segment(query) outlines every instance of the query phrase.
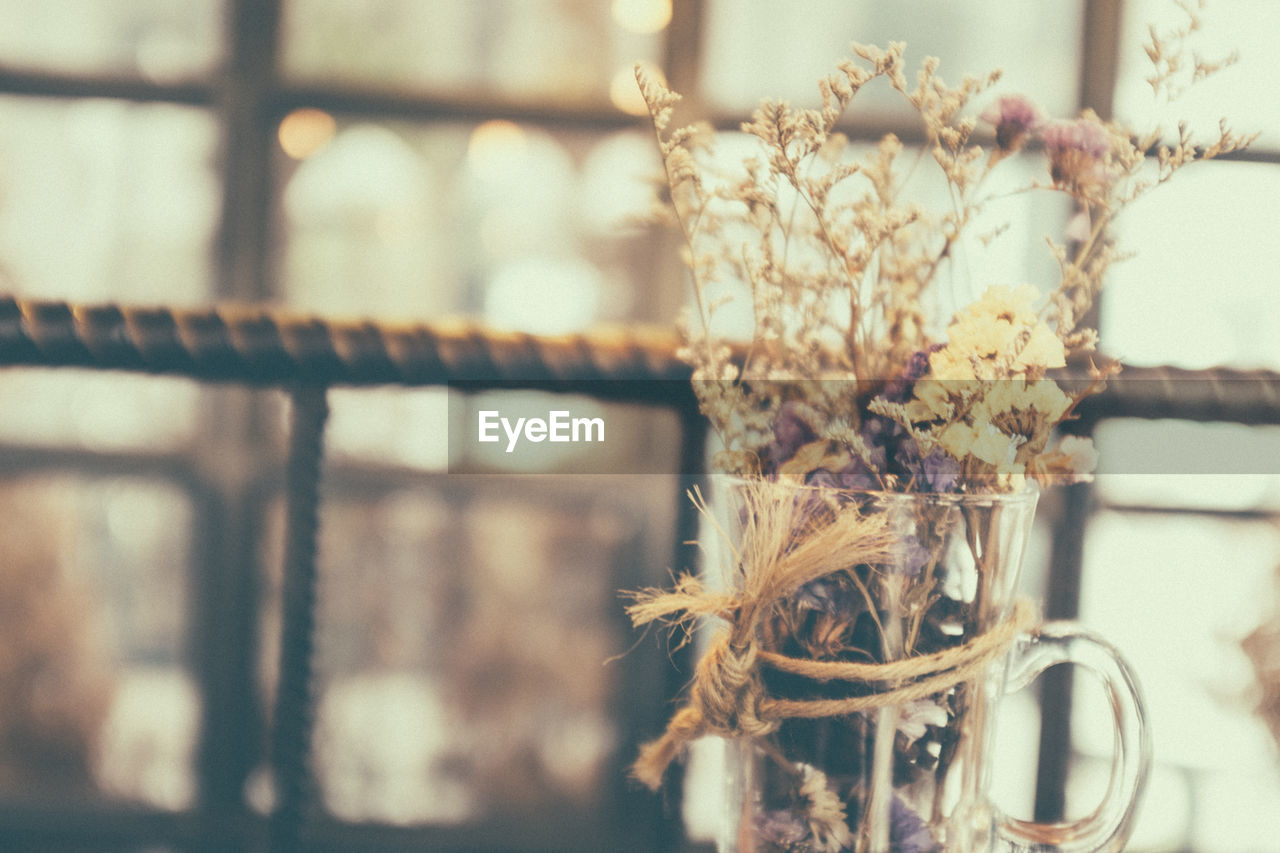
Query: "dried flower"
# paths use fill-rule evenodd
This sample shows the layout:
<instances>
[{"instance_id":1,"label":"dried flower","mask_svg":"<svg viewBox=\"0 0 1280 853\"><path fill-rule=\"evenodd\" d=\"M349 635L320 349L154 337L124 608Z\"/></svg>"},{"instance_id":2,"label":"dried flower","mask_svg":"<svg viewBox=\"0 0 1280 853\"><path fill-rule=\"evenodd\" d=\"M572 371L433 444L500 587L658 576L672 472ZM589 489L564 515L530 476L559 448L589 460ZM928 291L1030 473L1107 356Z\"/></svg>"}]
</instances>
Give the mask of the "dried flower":
<instances>
[{"instance_id":1,"label":"dried flower","mask_svg":"<svg viewBox=\"0 0 1280 853\"><path fill-rule=\"evenodd\" d=\"M996 74L945 84L932 57L922 61L913 87L907 80L903 43L883 48L861 45L819 84L820 109L798 109L777 101L763 101L743 128L758 147L735 169L713 158L714 135L699 125L672 129L677 97L639 68L636 72L658 136L671 200L684 234L694 279L696 314L683 329L703 411L724 440L726 461L735 473L784 476L815 484L931 491L998 487L1024 471L1055 476L1070 460L1059 454L1037 464L1052 431L1081 398L1038 383L1096 345L1096 331L1081 326L1118 251L1106 237L1106 227L1128 204L1190 163L1238 150L1252 141L1220 127L1218 139L1197 145L1183 128L1175 146L1160 146L1158 129L1142 136L1086 110L1074 118L1050 120L1022 94L998 97L974 118L964 113ZM1049 244L1061 275L1055 287L992 284L944 323L926 309L956 255L953 249L986 201L981 189L988 174L1014 155L1044 157L1050 181L1024 191L1064 193L1078 210L1065 232L1072 245ZM905 146L891 133L861 159L853 157L837 127L859 92L879 79L901 95L919 115L930 155L950 189L951 207L931 213L906 195L898 158ZM751 343L739 357L712 333L712 316L737 287L749 298L755 320ZM1174 80L1181 33L1153 34L1149 50L1157 90ZM978 119L995 127L997 151L989 158L970 138ZM1197 59L1197 77L1226 65ZM1026 380L1014 392L1001 392L999 382ZM945 325L945 340L932 340L927 331ZM1035 137L1044 151L1025 144Z\"/></svg>"},{"instance_id":2,"label":"dried flower","mask_svg":"<svg viewBox=\"0 0 1280 853\"><path fill-rule=\"evenodd\" d=\"M811 425L804 420L801 406L791 400L782 404L772 425L773 439L767 449L767 457L773 470L777 470L783 463L792 458L800 447L813 441L816 435Z\"/></svg>"},{"instance_id":3,"label":"dried flower","mask_svg":"<svg viewBox=\"0 0 1280 853\"><path fill-rule=\"evenodd\" d=\"M913 811L901 798L893 796L890 806L890 838L892 849L898 853L931 853L939 848L923 819Z\"/></svg>"},{"instance_id":4,"label":"dried flower","mask_svg":"<svg viewBox=\"0 0 1280 853\"><path fill-rule=\"evenodd\" d=\"M830 615L850 619L858 613L862 604L855 591L843 584L834 576L830 576L813 580L802 587L796 594L796 603L802 607L818 611Z\"/></svg>"},{"instance_id":5,"label":"dried flower","mask_svg":"<svg viewBox=\"0 0 1280 853\"><path fill-rule=\"evenodd\" d=\"M1108 157L1113 136L1097 118L1084 117L1070 121L1054 121L1044 128L1040 136L1050 157L1050 174L1055 185L1075 193L1088 194L1105 185L1110 177Z\"/></svg>"},{"instance_id":6,"label":"dried flower","mask_svg":"<svg viewBox=\"0 0 1280 853\"><path fill-rule=\"evenodd\" d=\"M1021 95L1008 95L1000 98L981 113L979 118L995 127L997 145L1002 153L1008 154L1017 152L1031 135L1043 124L1044 118L1039 108L1029 99Z\"/></svg>"},{"instance_id":7,"label":"dried flower","mask_svg":"<svg viewBox=\"0 0 1280 853\"><path fill-rule=\"evenodd\" d=\"M1065 436L1054 450L1035 456L1028 465L1028 473L1043 485L1070 484L1090 481L1098 460L1098 455L1091 438L1078 436Z\"/></svg>"},{"instance_id":8,"label":"dried flower","mask_svg":"<svg viewBox=\"0 0 1280 853\"><path fill-rule=\"evenodd\" d=\"M961 469L960 464L957 460L949 456L939 448L935 447L920 460L916 483L920 490L941 493L953 491L957 484Z\"/></svg>"},{"instance_id":9,"label":"dried flower","mask_svg":"<svg viewBox=\"0 0 1280 853\"><path fill-rule=\"evenodd\" d=\"M800 795L808 801L805 815L809 826L810 834L809 844L816 853L840 853L852 847L856 840L848 825L844 803L836 793L829 788L826 775L815 767L805 766Z\"/></svg>"},{"instance_id":10,"label":"dried flower","mask_svg":"<svg viewBox=\"0 0 1280 853\"><path fill-rule=\"evenodd\" d=\"M929 726L944 727L949 721L947 710L931 699L922 699L906 703L901 707L898 729L910 743L918 740L925 735Z\"/></svg>"},{"instance_id":11,"label":"dried flower","mask_svg":"<svg viewBox=\"0 0 1280 853\"><path fill-rule=\"evenodd\" d=\"M792 810L777 809L763 811L756 817L755 824L756 833L761 841L778 845L787 850L793 849L809 835L809 828L806 822Z\"/></svg>"}]
</instances>

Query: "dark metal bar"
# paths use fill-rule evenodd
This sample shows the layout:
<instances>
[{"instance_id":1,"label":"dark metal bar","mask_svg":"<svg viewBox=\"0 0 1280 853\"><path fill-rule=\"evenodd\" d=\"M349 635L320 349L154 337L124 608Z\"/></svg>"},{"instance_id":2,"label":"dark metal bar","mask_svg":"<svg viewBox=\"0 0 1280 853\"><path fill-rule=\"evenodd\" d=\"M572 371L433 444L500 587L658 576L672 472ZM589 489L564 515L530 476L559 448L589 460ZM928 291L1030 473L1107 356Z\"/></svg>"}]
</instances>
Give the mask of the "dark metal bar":
<instances>
[{"instance_id":1,"label":"dark metal bar","mask_svg":"<svg viewBox=\"0 0 1280 853\"><path fill-rule=\"evenodd\" d=\"M203 828L190 814L149 809L134 806L126 807L101 801L12 802L0 802L0 849L7 851L91 850L100 853L135 851L148 846L173 845L174 849L187 849L201 839ZM222 827L222 850L232 849L247 827L227 825Z\"/></svg>"},{"instance_id":2,"label":"dark metal bar","mask_svg":"<svg viewBox=\"0 0 1280 853\"><path fill-rule=\"evenodd\" d=\"M274 122L269 106L276 84L275 66L280 14L279 0L236 0L229 8L229 56L220 84L217 106L222 115L223 209L218 236L219 296L224 299L260 300L270 298L269 253L273 188L271 162Z\"/></svg>"},{"instance_id":3,"label":"dark metal bar","mask_svg":"<svg viewBox=\"0 0 1280 853\"><path fill-rule=\"evenodd\" d=\"M1084 7L1083 34L1081 57L1081 75L1078 95L1080 106L1092 108L1103 120L1112 117L1114 94L1118 73L1120 28L1122 21L1121 0L1086 0Z\"/></svg>"},{"instance_id":4,"label":"dark metal bar","mask_svg":"<svg viewBox=\"0 0 1280 853\"><path fill-rule=\"evenodd\" d=\"M477 324L398 325L294 316L268 309L229 305L197 310L73 304L0 296L0 365L71 366L183 375L204 380L221 380L268 386L286 386L300 382L355 386L389 384L420 386L454 384L465 390L518 387L551 390L586 390L605 399L684 405L690 368L676 357L677 339L670 331L631 327L552 337L490 331ZM1280 423L1280 373L1267 370L1188 370L1166 367L1131 367L1109 382L1106 391L1082 401L1079 410L1083 426L1114 417L1167 418L1201 421L1228 420L1247 424Z\"/></svg>"},{"instance_id":5,"label":"dark metal bar","mask_svg":"<svg viewBox=\"0 0 1280 853\"><path fill-rule=\"evenodd\" d=\"M669 84L673 90L692 97L699 93L698 72L706 23L706 5L704 0L678 0L673 5L672 19L665 31L665 38L663 64Z\"/></svg>"},{"instance_id":6,"label":"dark metal bar","mask_svg":"<svg viewBox=\"0 0 1280 853\"><path fill-rule=\"evenodd\" d=\"M323 454L323 439L328 410L326 390L323 386L309 386L296 389L292 396L292 416L289 458L286 474L287 502L286 538L284 560L282 632L271 753L276 800L270 831L272 853L298 850L302 825L310 802L311 778L309 760L313 721L312 672L317 590L317 539L319 524L319 487Z\"/></svg>"},{"instance_id":7,"label":"dark metal bar","mask_svg":"<svg viewBox=\"0 0 1280 853\"><path fill-rule=\"evenodd\" d=\"M647 126L647 120L622 112L607 101L519 101L471 93L464 97L438 93L421 93L383 87L361 86L339 83L321 85L295 84L282 86L272 97L270 105L273 115L281 116L298 107L312 107L343 115L390 120L479 122L500 119L553 129L578 129L602 132Z\"/></svg>"},{"instance_id":8,"label":"dark metal bar","mask_svg":"<svg viewBox=\"0 0 1280 853\"><path fill-rule=\"evenodd\" d=\"M92 367L184 375L203 380L225 380L261 385L287 385L299 382L351 385L401 384L418 386L462 383L473 389L521 384L550 388L568 382L601 382L593 390L615 399L656 396L645 384L673 380L687 384L690 369L675 356L676 339L671 333L634 327L555 337L489 332L477 324L397 326L290 316L265 309L228 306L193 311L112 306L75 306L65 303L0 296L0 364ZM612 381L627 387L603 387Z\"/></svg>"},{"instance_id":9,"label":"dark metal bar","mask_svg":"<svg viewBox=\"0 0 1280 853\"><path fill-rule=\"evenodd\" d=\"M199 760L199 817L204 828L206 850L246 849L221 840L221 828L251 819L245 796L246 779L262 758L263 712L258 681L258 552L262 502L259 458L267 444L258 406L251 395L210 389L201 394L203 428L191 453L205 465L204 478L210 491L200 495L193 548L195 601L192 642L203 707ZM264 300L270 297L271 182L272 122L265 108L273 88L280 0L232 0L224 5L224 59L212 81L212 108L219 118L222 207L216 235L214 296L221 300ZM178 323L163 310L133 312L108 308L73 310L76 325L93 330L84 344L101 359L134 361L139 372L156 363L173 363L180 375L235 370L242 362L237 353L251 345L237 341L238 333L216 311Z\"/></svg>"},{"instance_id":10,"label":"dark metal bar","mask_svg":"<svg viewBox=\"0 0 1280 853\"><path fill-rule=\"evenodd\" d=\"M134 77L103 75L86 75L20 70L5 68L0 70L0 93L40 97L71 98L106 98L137 102L156 102L206 106L212 104L215 98L213 87L206 83L198 81L182 82L174 84L161 84Z\"/></svg>"}]
</instances>

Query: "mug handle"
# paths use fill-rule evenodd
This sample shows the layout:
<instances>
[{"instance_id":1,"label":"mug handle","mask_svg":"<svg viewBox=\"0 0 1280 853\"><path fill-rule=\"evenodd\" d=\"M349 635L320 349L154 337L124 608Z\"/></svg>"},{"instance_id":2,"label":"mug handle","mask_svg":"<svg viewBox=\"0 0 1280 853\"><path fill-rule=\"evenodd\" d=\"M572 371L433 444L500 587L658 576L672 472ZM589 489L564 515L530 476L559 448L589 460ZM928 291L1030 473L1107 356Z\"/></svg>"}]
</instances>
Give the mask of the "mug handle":
<instances>
[{"instance_id":1,"label":"mug handle","mask_svg":"<svg viewBox=\"0 0 1280 853\"><path fill-rule=\"evenodd\" d=\"M1039 823L997 815L996 827L1001 849L1016 853L1036 851L1062 851L1068 853L1122 849L1130 833L1141 793L1150 768L1151 756L1150 734L1145 724L1140 688L1129 666L1111 644L1071 621L1048 622L1035 631L1018 637L1008 659L1006 693L1022 689L1051 666L1062 663L1078 664L1100 678L1112 710L1115 729L1115 750L1109 782L1103 800L1089 815L1074 821Z\"/></svg>"}]
</instances>

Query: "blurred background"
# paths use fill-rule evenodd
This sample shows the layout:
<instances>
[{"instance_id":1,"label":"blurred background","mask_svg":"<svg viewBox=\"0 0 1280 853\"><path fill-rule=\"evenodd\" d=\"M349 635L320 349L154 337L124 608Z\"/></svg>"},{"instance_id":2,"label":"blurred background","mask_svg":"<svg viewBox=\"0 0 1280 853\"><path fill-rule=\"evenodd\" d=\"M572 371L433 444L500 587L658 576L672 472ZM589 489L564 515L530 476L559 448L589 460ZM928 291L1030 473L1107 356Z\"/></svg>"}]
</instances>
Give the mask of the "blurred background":
<instances>
[{"instance_id":1,"label":"blurred background","mask_svg":"<svg viewBox=\"0 0 1280 853\"><path fill-rule=\"evenodd\" d=\"M1150 118L1143 43L1148 22L1179 20L1175 5L1154 0L912 2L715 0L0 0L0 289L25 297L186 307L238 301L336 317L418 324L464 314L497 329L553 334L612 324L670 324L689 294L671 241L641 224L659 163L631 72L636 60L651 62L698 113L731 130L764 95L814 103L813 83L857 42L907 41L910 61L938 54L946 79L1003 66L998 92L1028 92L1056 116L1085 106L1142 124ZM322 820L337 849L679 849L705 843L715 798L714 755L700 751L686 773L689 805L639 793L623 777L637 742L654 734L683 678L654 636L635 644L615 591L663 581L673 564L679 486L672 477L574 477L572 452L538 475L502 471L500 457L450 462L443 435L459 404L440 389L334 390L322 523L315 768ZM277 391L139 375L25 368L0 372L0 849L158 851L248 849L273 796L262 745L276 677L285 398ZM1184 420L1123 416L1091 423L1104 465L1095 485L1046 496L1024 584L1055 615L1077 615L1131 658L1147 692L1157 760L1132 850L1280 850L1280 765L1265 713L1280 663L1269 627L1280 611L1280 429L1224 408ZM1132 365L1279 371L1280 167L1280 7L1269 0L1220 0L1206 11L1205 54L1240 49L1241 62L1162 113L1264 133L1248 155L1195 168L1125 216L1117 236L1136 257L1115 268L1098 316L1106 349ZM1109 709L1087 677L1057 678L1006 703L995 782L1000 805L1017 816L1085 815L1102 795L1111 748ZM677 470L678 419L663 408L608 408L630 439L607 450L618 470ZM1043 235L1060 230L1070 211L1021 199L1006 209L1014 236L991 262L1003 279L1039 281L1047 271ZM855 140L895 130L908 145L922 141L908 111L872 95L846 128ZM622 405L580 398L583 412Z\"/></svg>"}]
</instances>

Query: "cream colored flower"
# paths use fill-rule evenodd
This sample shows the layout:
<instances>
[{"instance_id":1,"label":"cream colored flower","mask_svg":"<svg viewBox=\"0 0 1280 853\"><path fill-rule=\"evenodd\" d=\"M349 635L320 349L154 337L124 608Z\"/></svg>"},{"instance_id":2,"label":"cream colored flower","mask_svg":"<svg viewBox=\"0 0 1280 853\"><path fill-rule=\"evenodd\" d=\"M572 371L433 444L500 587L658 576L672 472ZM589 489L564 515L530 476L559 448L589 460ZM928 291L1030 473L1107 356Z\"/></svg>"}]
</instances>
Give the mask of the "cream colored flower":
<instances>
[{"instance_id":1,"label":"cream colored flower","mask_svg":"<svg viewBox=\"0 0 1280 853\"><path fill-rule=\"evenodd\" d=\"M939 437L939 443L948 453L958 460L962 460L969 454L977 435L976 431L968 425L962 422L955 422L946 427Z\"/></svg>"},{"instance_id":2,"label":"cream colored flower","mask_svg":"<svg viewBox=\"0 0 1280 853\"><path fill-rule=\"evenodd\" d=\"M824 853L839 853L852 847L856 840L848 825L844 804L836 794L828 788L826 774L806 764L804 778L799 793L809 801L806 815L811 836L811 844L815 850Z\"/></svg>"},{"instance_id":3,"label":"cream colored flower","mask_svg":"<svg viewBox=\"0 0 1280 853\"><path fill-rule=\"evenodd\" d=\"M1021 442L1018 437L1008 435L986 420L975 423L974 429L976 436L969 450L971 455L996 467L999 472L1011 471L1015 467L1017 450Z\"/></svg>"},{"instance_id":4,"label":"cream colored flower","mask_svg":"<svg viewBox=\"0 0 1280 853\"><path fill-rule=\"evenodd\" d=\"M1065 436L1058 445L1057 451L1069 459L1074 471L1078 474L1088 474L1094 470L1099 460L1099 455L1091 438L1083 436Z\"/></svg>"},{"instance_id":5,"label":"cream colored flower","mask_svg":"<svg viewBox=\"0 0 1280 853\"><path fill-rule=\"evenodd\" d=\"M957 313L947 331L948 345L931 356L930 362L938 378L969 378L969 373L980 379L996 379L1065 364L1065 349L1055 334L1040 318L1033 306L1038 294L1034 287L1025 285L1018 287L990 286L981 299ZM946 376L939 373L943 368L949 372Z\"/></svg>"},{"instance_id":6,"label":"cream colored flower","mask_svg":"<svg viewBox=\"0 0 1280 853\"><path fill-rule=\"evenodd\" d=\"M1041 379L1025 387L1025 400L1028 408L1032 408L1044 415L1050 422L1056 424L1066 413L1072 404L1072 400L1053 380Z\"/></svg>"},{"instance_id":7,"label":"cream colored flower","mask_svg":"<svg viewBox=\"0 0 1280 853\"><path fill-rule=\"evenodd\" d=\"M1002 316L991 314L983 314L956 319L948 329L949 348L958 354L973 355L983 359L991 358L1003 353L1011 352L1021 329Z\"/></svg>"},{"instance_id":8,"label":"cream colored flower","mask_svg":"<svg viewBox=\"0 0 1280 853\"><path fill-rule=\"evenodd\" d=\"M1012 325L1030 326L1038 322L1038 314L1032 305L1038 297L1038 291L1032 285L1021 285L1015 288L1004 285L993 285L988 287L981 298L958 312L956 316L957 320L973 317L988 317L1001 320Z\"/></svg>"},{"instance_id":9,"label":"cream colored flower","mask_svg":"<svg viewBox=\"0 0 1280 853\"><path fill-rule=\"evenodd\" d=\"M922 420L934 417L949 418L953 410L953 405L949 391L949 386L955 383L941 381L937 378L928 378L917 381L914 388L915 399L912 403L918 402L924 404L926 417L916 417L913 410L913 419Z\"/></svg>"},{"instance_id":10,"label":"cream colored flower","mask_svg":"<svg viewBox=\"0 0 1280 853\"><path fill-rule=\"evenodd\" d=\"M1092 472L1098 462L1098 455L1091 439L1087 437L1065 436L1054 450L1039 455L1031 460L1030 473L1040 482L1045 485L1087 482L1092 479Z\"/></svg>"},{"instance_id":11,"label":"cream colored flower","mask_svg":"<svg viewBox=\"0 0 1280 853\"><path fill-rule=\"evenodd\" d=\"M986 388L984 394L971 410L973 418L994 422L1002 415L1035 411L1048 427L1059 421L1073 402L1052 380L1044 379L1029 383L1022 376L1010 379L992 382Z\"/></svg>"},{"instance_id":12,"label":"cream colored flower","mask_svg":"<svg viewBox=\"0 0 1280 853\"><path fill-rule=\"evenodd\" d=\"M1023 368L1055 368L1065 366L1065 348L1062 342L1046 323L1040 321L1032 328L1030 336L1017 354L1015 363Z\"/></svg>"},{"instance_id":13,"label":"cream colored flower","mask_svg":"<svg viewBox=\"0 0 1280 853\"><path fill-rule=\"evenodd\" d=\"M978 378L975 373L973 362L967 351L962 352L962 346L948 345L931 354L929 358L930 368L930 374L932 378L949 382L958 381L971 381Z\"/></svg>"}]
</instances>

